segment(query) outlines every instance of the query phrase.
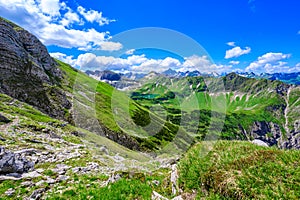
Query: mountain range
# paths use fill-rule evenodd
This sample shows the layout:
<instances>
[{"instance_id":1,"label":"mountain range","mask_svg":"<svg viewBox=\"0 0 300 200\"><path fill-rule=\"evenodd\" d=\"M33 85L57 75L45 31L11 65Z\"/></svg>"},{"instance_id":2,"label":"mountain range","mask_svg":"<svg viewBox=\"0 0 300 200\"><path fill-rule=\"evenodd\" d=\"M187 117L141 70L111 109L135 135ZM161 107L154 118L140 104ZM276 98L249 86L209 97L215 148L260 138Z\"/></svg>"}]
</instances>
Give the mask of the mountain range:
<instances>
[{"instance_id":1,"label":"mountain range","mask_svg":"<svg viewBox=\"0 0 300 200\"><path fill-rule=\"evenodd\" d=\"M85 73L97 80L101 80L110 84L118 89L123 89L134 87L139 84L137 82L149 74L145 73L136 73L132 72L124 73L119 73L108 70L101 71L97 70L94 71L88 70ZM277 80L289 84L300 85L300 72L288 73L275 73L271 74L267 73L256 74L252 72L238 72L234 72L243 77L259 79ZM174 70L169 68L169 69L161 73L154 72L160 75L163 75L170 78L199 77L197 76L208 77L220 77L225 76L229 73L217 74L219 73L202 73L196 70L183 72L178 71L178 72Z\"/></svg>"}]
</instances>

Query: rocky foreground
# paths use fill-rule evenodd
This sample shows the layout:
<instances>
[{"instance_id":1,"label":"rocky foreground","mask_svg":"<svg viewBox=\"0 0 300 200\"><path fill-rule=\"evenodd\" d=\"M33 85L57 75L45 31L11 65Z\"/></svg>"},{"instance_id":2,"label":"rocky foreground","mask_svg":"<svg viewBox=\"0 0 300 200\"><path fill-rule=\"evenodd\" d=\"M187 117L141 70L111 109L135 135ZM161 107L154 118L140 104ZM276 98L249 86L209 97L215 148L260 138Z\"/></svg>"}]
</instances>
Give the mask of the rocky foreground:
<instances>
[{"instance_id":1,"label":"rocky foreground","mask_svg":"<svg viewBox=\"0 0 300 200\"><path fill-rule=\"evenodd\" d=\"M49 122L42 122L34 121L26 115L31 112L38 112L26 104L2 95L0 107L8 106L12 109L18 109L18 113L23 109L25 115L16 115L13 112L0 115L0 182L2 194L0 194L0 198L23 199L46 199L50 197L54 194L62 194L75 184L80 183L82 178L97 177L95 181L86 180L86 187L95 184L100 188L104 188L122 178L126 177L143 176L150 173L154 163L159 165L166 170L163 174L168 174L166 180L170 185L170 189L173 189L173 194L178 194L177 178L178 178L174 160L167 160L163 159L151 160L144 163L117 153L112 149L108 149L105 145L97 146L93 151L95 145L84 139L86 133L79 131L65 122L51 119ZM160 199L158 193L153 190L153 199ZM163 183L157 180L153 180L153 184L159 185ZM38 113L42 116L46 117L48 116ZM27 106L27 110L23 108Z\"/></svg>"}]
</instances>

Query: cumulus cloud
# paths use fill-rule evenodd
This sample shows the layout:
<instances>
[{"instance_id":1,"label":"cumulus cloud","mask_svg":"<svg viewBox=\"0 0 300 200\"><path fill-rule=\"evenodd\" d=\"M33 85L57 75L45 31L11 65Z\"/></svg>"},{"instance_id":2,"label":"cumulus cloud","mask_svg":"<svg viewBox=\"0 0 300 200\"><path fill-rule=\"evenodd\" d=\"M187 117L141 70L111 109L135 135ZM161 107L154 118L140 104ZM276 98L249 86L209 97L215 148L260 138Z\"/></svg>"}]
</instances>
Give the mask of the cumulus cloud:
<instances>
[{"instance_id":1,"label":"cumulus cloud","mask_svg":"<svg viewBox=\"0 0 300 200\"><path fill-rule=\"evenodd\" d=\"M169 68L174 68L179 67L180 63L177 59L172 58L168 57L164 59L152 59L146 58L145 54L141 55L132 55L126 58L118 58L110 56L97 56L91 53L88 53L79 55L75 62L72 61L73 65L80 67L81 71L92 70L106 70L106 69L118 71L133 71L139 73L147 73L154 70L160 72L167 70Z\"/></svg>"},{"instance_id":2,"label":"cumulus cloud","mask_svg":"<svg viewBox=\"0 0 300 200\"><path fill-rule=\"evenodd\" d=\"M121 43L117 42L114 42L109 41L101 43L100 48L100 50L109 51L114 51L122 49L122 47L123 47Z\"/></svg>"},{"instance_id":3,"label":"cumulus cloud","mask_svg":"<svg viewBox=\"0 0 300 200\"><path fill-rule=\"evenodd\" d=\"M61 24L65 27L69 27L71 25L75 23L79 25L84 25L84 21L81 19L80 18L78 14L74 12L70 9L69 9L67 13L65 13L63 18L61 19L60 24Z\"/></svg>"},{"instance_id":4,"label":"cumulus cloud","mask_svg":"<svg viewBox=\"0 0 300 200\"><path fill-rule=\"evenodd\" d=\"M95 22L96 22L101 26L108 24L111 22L113 22L116 20L111 20L107 18L102 16L102 12L100 12L93 10L86 11L86 9L81 6L80 5L77 9L80 14L88 21L92 23Z\"/></svg>"},{"instance_id":5,"label":"cumulus cloud","mask_svg":"<svg viewBox=\"0 0 300 200\"><path fill-rule=\"evenodd\" d=\"M295 71L297 70L297 66L296 66L292 68L287 66L287 62L285 62L281 61L288 58L292 55L288 54L278 53L269 52L259 57L258 58L257 60L253 62L247 67L246 67L245 71L259 73L267 72L265 73L284 72L290 72Z\"/></svg>"},{"instance_id":6,"label":"cumulus cloud","mask_svg":"<svg viewBox=\"0 0 300 200\"><path fill-rule=\"evenodd\" d=\"M249 54L251 52L251 48L250 47L246 47L245 49L240 48L242 47L237 46L233 48L226 51L225 59L233 58L243 56L241 55Z\"/></svg>"},{"instance_id":7,"label":"cumulus cloud","mask_svg":"<svg viewBox=\"0 0 300 200\"><path fill-rule=\"evenodd\" d=\"M85 19L87 22L95 22L101 25L108 24L113 21L102 16L102 13L94 10L87 11L82 7L80 7L81 13L78 14L77 11L73 11L65 2L60 3L59 0L30 0L26 1L22 0L0 0L0 8L2 16L13 21L31 32L35 35L46 45L54 45L66 48L77 48L81 50L85 50L98 49L111 51L120 49L122 44L118 43L114 44L110 41L111 37L108 32L100 32L93 28L85 30L71 29L70 25L74 24L79 25L83 25ZM83 15L84 19L82 19L79 14Z\"/></svg>"},{"instance_id":8,"label":"cumulus cloud","mask_svg":"<svg viewBox=\"0 0 300 200\"><path fill-rule=\"evenodd\" d=\"M208 60L207 56L203 56L193 55L192 56L184 58L185 60L183 64L181 69L178 70L181 71L192 71L196 70L201 71L206 71L210 68L211 64L212 63Z\"/></svg>"},{"instance_id":9,"label":"cumulus cloud","mask_svg":"<svg viewBox=\"0 0 300 200\"><path fill-rule=\"evenodd\" d=\"M197 70L203 73L216 73L220 74L234 71L262 73L262 72L271 73L276 73L283 72L287 73L298 72L300 71L300 63L299 63L292 67L288 66L287 62L281 61L290 57L290 54L274 53L268 53L263 55L248 66L245 70L234 68L232 67L239 62L237 61L232 61L229 65L219 64L215 64L210 61L207 56L201 56L195 55L184 58L184 62L177 59L169 57L162 59L156 59L148 58L144 55L131 55L126 58L119 58L111 56L98 56L92 53L88 53L82 54L75 58L62 53L57 52L55 53L51 53L51 56L56 58L84 71L89 70L111 70L119 72L129 71L139 73L148 73L152 71L162 72L170 68L177 71L192 71Z\"/></svg>"},{"instance_id":10,"label":"cumulus cloud","mask_svg":"<svg viewBox=\"0 0 300 200\"><path fill-rule=\"evenodd\" d=\"M38 0L40 6L39 7L43 13L47 14L51 16L60 16L60 12L61 6L59 2L59 0Z\"/></svg>"},{"instance_id":11,"label":"cumulus cloud","mask_svg":"<svg viewBox=\"0 0 300 200\"><path fill-rule=\"evenodd\" d=\"M287 66L286 64L288 63L284 62L280 62L276 65L267 64L265 67L265 72L268 73L287 73L300 72L300 64L298 64L293 67Z\"/></svg>"},{"instance_id":12,"label":"cumulus cloud","mask_svg":"<svg viewBox=\"0 0 300 200\"><path fill-rule=\"evenodd\" d=\"M130 71L138 73L147 73L153 71L162 72L170 68L174 70L181 71L191 71L198 70L203 73L211 73L213 72L220 73L232 71L232 65L219 65L211 63L206 56L199 56L195 55L187 57L182 62L177 59L169 57L162 59L156 59L148 58L144 55L131 55L126 58L118 58L111 56L98 56L92 53L87 53L79 55L75 60L72 56L68 56L62 53L51 53L51 56L68 63L74 67L80 68L82 71L91 70L112 70L121 72L122 71Z\"/></svg>"},{"instance_id":13,"label":"cumulus cloud","mask_svg":"<svg viewBox=\"0 0 300 200\"><path fill-rule=\"evenodd\" d=\"M210 61L207 56L203 56L193 55L194 56L186 57L184 62L182 66L183 67L178 70L181 71L192 71L197 70L201 72L202 73L219 73L227 72L231 71L232 65L229 65L215 64Z\"/></svg>"}]
</instances>

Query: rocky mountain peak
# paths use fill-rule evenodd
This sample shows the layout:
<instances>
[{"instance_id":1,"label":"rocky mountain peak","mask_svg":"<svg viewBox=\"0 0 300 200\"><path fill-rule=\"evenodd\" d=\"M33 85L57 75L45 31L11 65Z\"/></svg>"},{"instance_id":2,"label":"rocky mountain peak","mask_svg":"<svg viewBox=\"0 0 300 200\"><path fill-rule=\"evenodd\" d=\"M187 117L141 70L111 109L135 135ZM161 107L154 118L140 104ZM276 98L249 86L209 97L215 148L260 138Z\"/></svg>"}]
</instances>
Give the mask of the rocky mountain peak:
<instances>
[{"instance_id":1,"label":"rocky mountain peak","mask_svg":"<svg viewBox=\"0 0 300 200\"><path fill-rule=\"evenodd\" d=\"M49 54L45 46L34 35L14 24L2 18L0 18L0 87L0 92L30 104L36 107L43 112L57 118L64 118L64 108L68 109L71 105L68 101L64 92L57 87L60 83L62 76L62 72L58 69L58 65L55 61Z\"/></svg>"}]
</instances>

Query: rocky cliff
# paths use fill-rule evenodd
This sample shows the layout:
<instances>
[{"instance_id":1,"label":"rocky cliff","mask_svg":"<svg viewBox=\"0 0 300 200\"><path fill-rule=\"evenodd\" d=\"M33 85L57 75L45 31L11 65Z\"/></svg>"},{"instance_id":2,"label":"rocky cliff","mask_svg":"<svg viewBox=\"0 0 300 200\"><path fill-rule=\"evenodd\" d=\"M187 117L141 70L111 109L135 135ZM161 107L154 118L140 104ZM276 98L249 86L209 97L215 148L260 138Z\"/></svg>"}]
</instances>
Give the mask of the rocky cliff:
<instances>
[{"instance_id":1,"label":"rocky cliff","mask_svg":"<svg viewBox=\"0 0 300 200\"><path fill-rule=\"evenodd\" d=\"M63 119L67 111L71 106L70 102L68 101L64 92L59 88L60 80L62 76L61 72L57 67L57 63L50 56L45 46L33 35L27 31L12 23L0 18L0 92L6 94L24 102L31 104L43 112L53 117Z\"/></svg>"},{"instance_id":2,"label":"rocky cliff","mask_svg":"<svg viewBox=\"0 0 300 200\"><path fill-rule=\"evenodd\" d=\"M288 133L283 133L278 124L271 122L261 121L258 121L254 122L248 133L244 130L241 131L251 140L255 139L256 140L260 140L267 144L269 146L276 146L280 148L287 149L300 149L300 131L296 131L294 130Z\"/></svg>"}]
</instances>

